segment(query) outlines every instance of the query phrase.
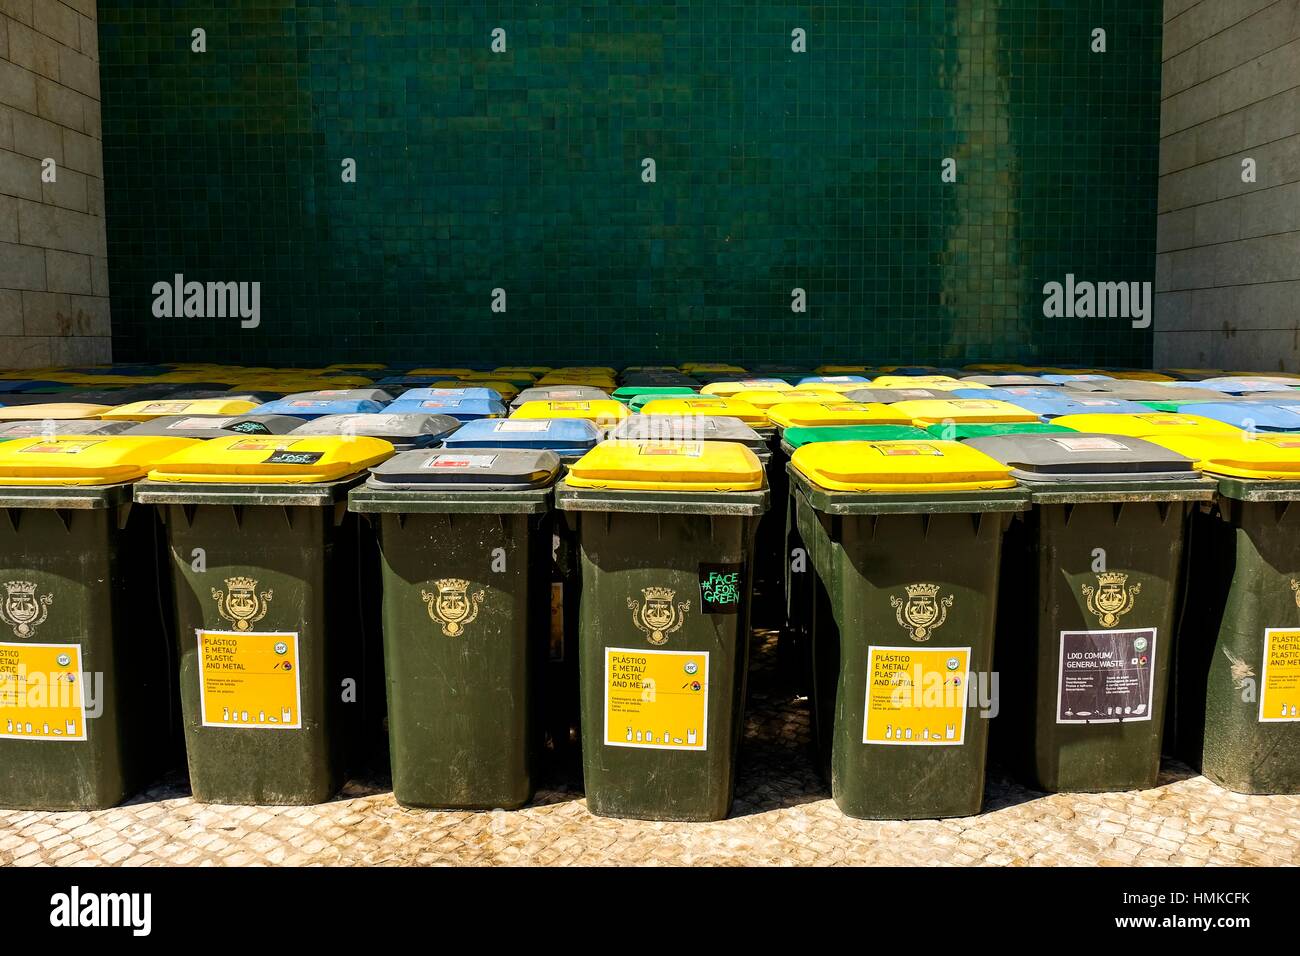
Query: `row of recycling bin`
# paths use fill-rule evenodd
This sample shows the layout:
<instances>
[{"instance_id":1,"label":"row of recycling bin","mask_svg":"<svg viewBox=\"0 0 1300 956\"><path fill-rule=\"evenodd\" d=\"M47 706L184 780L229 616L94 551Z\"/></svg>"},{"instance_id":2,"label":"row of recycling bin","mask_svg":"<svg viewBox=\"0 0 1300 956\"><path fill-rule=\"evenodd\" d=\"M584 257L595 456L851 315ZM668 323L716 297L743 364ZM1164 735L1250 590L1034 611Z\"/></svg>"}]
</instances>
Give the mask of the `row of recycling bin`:
<instances>
[{"instance_id":1,"label":"row of recycling bin","mask_svg":"<svg viewBox=\"0 0 1300 956\"><path fill-rule=\"evenodd\" d=\"M740 726L753 540L768 497L758 442L681 441L656 433L597 445L564 478L553 452L495 448L393 452L372 438L221 438L202 444L174 438L35 437L0 445L16 579L5 584L4 618L28 673L99 675L78 700L5 733L16 757L11 806L97 806L128 793L130 768L169 719L155 706L178 673L191 778L199 799L252 803L315 802L337 787L350 731L364 750L369 723L343 720L349 692L364 698L376 666L386 666L395 793L412 806L514 806L528 798L532 741L530 694L544 687L563 705L546 669L574 653L563 638L577 632L582 668L567 675L585 718L583 773L593 811L661 819L710 819L727 813ZM1276 792L1296 787L1291 686L1295 645L1275 597L1261 602L1257 582L1299 573L1288 514L1296 444L1173 415L1132 422L1108 416L1109 436L1029 422L955 426L1026 434L962 434L964 445L912 432L810 435L784 429L792 583L819 731L836 801L850 814L883 818L974 813L980 804L992 673L1001 675L1008 746L1047 789L1120 789L1153 784L1166 708L1181 751L1201 751L1206 772L1233 789ZM168 529L177 661L165 668L147 513L156 505ZM368 661L356 635L382 592L384 655ZM574 601L554 600L566 588L552 502L566 521ZM367 535L352 513L377 515L379 561L353 560ZM86 635L77 645L36 644L37 628ZM940 704L908 702L898 689L937 685ZM1183 571L1193 579L1183 628L1173 627ZM1158 447L1132 432L1168 427ZM1191 518L1194 557L1184 563L1184 529ZM655 415L626 423L657 429ZM1235 698L1260 708L1252 721ZM106 720L84 719L95 702Z\"/></svg>"}]
</instances>

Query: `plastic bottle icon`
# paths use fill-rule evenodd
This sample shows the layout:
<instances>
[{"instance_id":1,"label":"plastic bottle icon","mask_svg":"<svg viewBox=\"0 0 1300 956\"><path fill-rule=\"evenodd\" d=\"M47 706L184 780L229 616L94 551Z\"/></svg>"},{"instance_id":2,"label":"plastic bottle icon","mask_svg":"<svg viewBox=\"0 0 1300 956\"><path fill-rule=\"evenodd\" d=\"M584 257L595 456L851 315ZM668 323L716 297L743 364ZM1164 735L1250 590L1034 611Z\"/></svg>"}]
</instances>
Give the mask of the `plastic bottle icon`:
<instances>
[{"instance_id":1,"label":"plastic bottle icon","mask_svg":"<svg viewBox=\"0 0 1300 956\"><path fill-rule=\"evenodd\" d=\"M42 733L46 735L50 735L50 726L48 722L43 724Z\"/></svg>"},{"instance_id":2,"label":"plastic bottle icon","mask_svg":"<svg viewBox=\"0 0 1300 956\"><path fill-rule=\"evenodd\" d=\"M643 737L642 732L638 730L635 735L636 742L642 742Z\"/></svg>"},{"instance_id":3,"label":"plastic bottle icon","mask_svg":"<svg viewBox=\"0 0 1300 956\"><path fill-rule=\"evenodd\" d=\"M68 720L66 723L66 733L69 735L75 735L77 731L76 723L75 720Z\"/></svg>"},{"instance_id":4,"label":"plastic bottle icon","mask_svg":"<svg viewBox=\"0 0 1300 956\"><path fill-rule=\"evenodd\" d=\"M662 742L665 744L670 744L671 740L671 736L670 732L664 732Z\"/></svg>"},{"instance_id":5,"label":"plastic bottle icon","mask_svg":"<svg viewBox=\"0 0 1300 956\"><path fill-rule=\"evenodd\" d=\"M33 725L29 722L25 722L25 732L30 735L33 731Z\"/></svg>"},{"instance_id":6,"label":"plastic bottle icon","mask_svg":"<svg viewBox=\"0 0 1300 956\"><path fill-rule=\"evenodd\" d=\"M259 723L263 723L263 724L267 722L266 714L264 710L259 712Z\"/></svg>"},{"instance_id":7,"label":"plastic bottle icon","mask_svg":"<svg viewBox=\"0 0 1300 956\"><path fill-rule=\"evenodd\" d=\"M14 728L12 719L8 719L6 723L6 732L10 733L14 732Z\"/></svg>"},{"instance_id":8,"label":"plastic bottle icon","mask_svg":"<svg viewBox=\"0 0 1300 956\"><path fill-rule=\"evenodd\" d=\"M633 741L633 728L629 725L626 730L625 740L629 742Z\"/></svg>"},{"instance_id":9,"label":"plastic bottle icon","mask_svg":"<svg viewBox=\"0 0 1300 956\"><path fill-rule=\"evenodd\" d=\"M913 734L911 728L906 728L904 736L908 740L912 739Z\"/></svg>"},{"instance_id":10,"label":"plastic bottle icon","mask_svg":"<svg viewBox=\"0 0 1300 956\"><path fill-rule=\"evenodd\" d=\"M925 740L929 740L929 732L928 728L923 730L920 736L920 739Z\"/></svg>"},{"instance_id":11,"label":"plastic bottle icon","mask_svg":"<svg viewBox=\"0 0 1300 956\"><path fill-rule=\"evenodd\" d=\"M697 743L698 735L696 730L690 729L687 733L687 741L688 745L694 745Z\"/></svg>"},{"instance_id":12,"label":"plastic bottle icon","mask_svg":"<svg viewBox=\"0 0 1300 956\"><path fill-rule=\"evenodd\" d=\"M288 707L283 707L281 717L282 722L287 723L291 722L291 709Z\"/></svg>"},{"instance_id":13,"label":"plastic bottle icon","mask_svg":"<svg viewBox=\"0 0 1300 956\"><path fill-rule=\"evenodd\" d=\"M893 731L892 724L887 724L885 735L885 739L892 739L893 735Z\"/></svg>"},{"instance_id":14,"label":"plastic bottle icon","mask_svg":"<svg viewBox=\"0 0 1300 956\"><path fill-rule=\"evenodd\" d=\"M947 724L945 730L945 738L948 740L954 740L956 735L956 729L954 724Z\"/></svg>"},{"instance_id":15,"label":"plastic bottle icon","mask_svg":"<svg viewBox=\"0 0 1300 956\"><path fill-rule=\"evenodd\" d=\"M249 715L248 711L241 711L241 718L242 722L249 722Z\"/></svg>"}]
</instances>

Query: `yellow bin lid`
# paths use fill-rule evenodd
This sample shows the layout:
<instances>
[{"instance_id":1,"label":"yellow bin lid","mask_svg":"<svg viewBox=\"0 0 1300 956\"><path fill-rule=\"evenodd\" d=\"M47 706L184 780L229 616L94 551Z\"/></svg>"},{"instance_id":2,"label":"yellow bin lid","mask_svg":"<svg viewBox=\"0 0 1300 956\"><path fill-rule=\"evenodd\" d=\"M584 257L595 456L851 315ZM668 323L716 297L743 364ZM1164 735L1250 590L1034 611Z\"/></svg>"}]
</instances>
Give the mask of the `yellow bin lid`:
<instances>
[{"instance_id":1,"label":"yellow bin lid","mask_svg":"<svg viewBox=\"0 0 1300 956\"><path fill-rule=\"evenodd\" d=\"M1276 434L1248 437L1248 433L1205 435L1185 432L1180 434L1151 435L1147 440L1193 459L1197 468L1209 474L1252 479L1300 480L1300 435Z\"/></svg>"},{"instance_id":2,"label":"yellow bin lid","mask_svg":"<svg viewBox=\"0 0 1300 956\"><path fill-rule=\"evenodd\" d=\"M285 436L268 437L231 436L195 442L189 447L159 462L148 474L149 480L165 482L262 484L267 483L308 483L334 481L353 475L391 456L395 448L388 441L365 436Z\"/></svg>"},{"instance_id":3,"label":"yellow bin lid","mask_svg":"<svg viewBox=\"0 0 1300 956\"><path fill-rule=\"evenodd\" d=\"M835 402L828 403L789 402L776 405L767 411L772 423L783 428L800 426L807 427L850 425L909 425L913 421L906 414L897 412L897 406L878 403Z\"/></svg>"},{"instance_id":4,"label":"yellow bin lid","mask_svg":"<svg viewBox=\"0 0 1300 956\"><path fill-rule=\"evenodd\" d=\"M242 414L258 407L258 403L242 400L206 399L194 400L144 401L114 407L102 413L99 417L109 420L146 421L159 417L177 415L201 416L206 415L226 416Z\"/></svg>"},{"instance_id":5,"label":"yellow bin lid","mask_svg":"<svg viewBox=\"0 0 1300 956\"><path fill-rule=\"evenodd\" d=\"M1230 435L1240 436L1242 430L1230 424L1206 417L1192 414L1152 412L1148 414L1084 414L1063 416L1053 419L1052 423L1079 431L1144 438L1173 434Z\"/></svg>"},{"instance_id":6,"label":"yellow bin lid","mask_svg":"<svg viewBox=\"0 0 1300 956\"><path fill-rule=\"evenodd\" d=\"M794 402L844 402L843 396L836 392L807 390L801 391L791 390L777 390L766 388L755 390L746 390L735 393L731 396L734 400L746 402L763 412L778 404Z\"/></svg>"},{"instance_id":7,"label":"yellow bin lid","mask_svg":"<svg viewBox=\"0 0 1300 956\"><path fill-rule=\"evenodd\" d=\"M553 419L558 418L581 419L600 424L615 424L625 418L630 414L626 406L612 399L598 400L584 401L525 401L509 417L519 419Z\"/></svg>"},{"instance_id":8,"label":"yellow bin lid","mask_svg":"<svg viewBox=\"0 0 1300 956\"><path fill-rule=\"evenodd\" d=\"M892 409L899 414L909 416L913 423L922 426L947 422L959 424L1039 422L1037 414L1006 401L987 399L936 400L916 400L893 403ZM1085 416L1099 418L1108 416Z\"/></svg>"},{"instance_id":9,"label":"yellow bin lid","mask_svg":"<svg viewBox=\"0 0 1300 956\"><path fill-rule=\"evenodd\" d=\"M565 480L570 487L615 490L717 491L744 491L761 489L764 481L764 468L754 453L740 443L724 441L657 441L607 440L594 447L572 466Z\"/></svg>"},{"instance_id":10,"label":"yellow bin lid","mask_svg":"<svg viewBox=\"0 0 1300 956\"><path fill-rule=\"evenodd\" d=\"M919 376L899 375L883 375L872 380L870 384L871 388L905 388L910 387L927 388L946 383L955 383L959 381L952 376L944 375L923 375Z\"/></svg>"},{"instance_id":11,"label":"yellow bin lid","mask_svg":"<svg viewBox=\"0 0 1300 956\"><path fill-rule=\"evenodd\" d=\"M14 486L106 485L135 480L144 476L155 463L188 446L204 444L201 440L166 436L60 436L47 439L39 438L18 439L0 443L0 485Z\"/></svg>"},{"instance_id":12,"label":"yellow bin lid","mask_svg":"<svg viewBox=\"0 0 1300 956\"><path fill-rule=\"evenodd\" d=\"M786 392L795 390L793 385L782 385L772 381L750 380L732 381L715 382L703 386L700 390L700 395L711 395L723 397L730 397L740 392L757 390Z\"/></svg>"},{"instance_id":13,"label":"yellow bin lid","mask_svg":"<svg viewBox=\"0 0 1300 956\"><path fill-rule=\"evenodd\" d=\"M1017 486L1009 467L965 444L954 441L905 440L901 441L857 441L814 443L802 446L791 456L795 469L820 488L833 491L903 493L920 492L927 493L1003 489Z\"/></svg>"},{"instance_id":14,"label":"yellow bin lid","mask_svg":"<svg viewBox=\"0 0 1300 956\"><path fill-rule=\"evenodd\" d=\"M48 403L0 407L0 421L58 420L97 419L112 406L80 403Z\"/></svg>"},{"instance_id":15,"label":"yellow bin lid","mask_svg":"<svg viewBox=\"0 0 1300 956\"><path fill-rule=\"evenodd\" d=\"M702 398L673 398L655 399L645 403L641 410L642 415L696 415L723 416L737 418L752 427L760 427L768 425L768 419L764 413L748 402L732 398Z\"/></svg>"}]
</instances>

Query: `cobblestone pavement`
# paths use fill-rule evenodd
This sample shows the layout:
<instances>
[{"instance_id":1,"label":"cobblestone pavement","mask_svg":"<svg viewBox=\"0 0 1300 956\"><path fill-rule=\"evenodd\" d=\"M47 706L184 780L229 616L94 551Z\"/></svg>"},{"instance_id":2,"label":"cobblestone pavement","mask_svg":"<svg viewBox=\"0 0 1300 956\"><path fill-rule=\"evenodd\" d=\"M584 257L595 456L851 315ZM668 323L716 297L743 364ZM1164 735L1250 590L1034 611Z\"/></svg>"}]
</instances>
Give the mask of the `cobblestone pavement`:
<instances>
[{"instance_id":1,"label":"cobblestone pavement","mask_svg":"<svg viewBox=\"0 0 1300 956\"><path fill-rule=\"evenodd\" d=\"M1261 797L1230 794L1178 764L1167 764L1157 787L1151 791L1088 795L1045 795L1027 789L994 770L988 783L985 812L975 817L938 821L860 822L840 815L808 757L809 722L806 703L780 690L774 678L772 638L757 641L749 713L732 818L712 824L669 824L599 818L588 813L579 788L569 781L548 780L532 805L520 811L480 813L416 811L399 808L381 782L351 782L338 800L316 807L272 808L201 805L190 799L184 779L168 780L123 806L108 811L65 813L0 811L0 864L33 865L247 865L252 864L473 865L788 865L819 864L989 865L1300 864L1300 797Z\"/></svg>"}]
</instances>

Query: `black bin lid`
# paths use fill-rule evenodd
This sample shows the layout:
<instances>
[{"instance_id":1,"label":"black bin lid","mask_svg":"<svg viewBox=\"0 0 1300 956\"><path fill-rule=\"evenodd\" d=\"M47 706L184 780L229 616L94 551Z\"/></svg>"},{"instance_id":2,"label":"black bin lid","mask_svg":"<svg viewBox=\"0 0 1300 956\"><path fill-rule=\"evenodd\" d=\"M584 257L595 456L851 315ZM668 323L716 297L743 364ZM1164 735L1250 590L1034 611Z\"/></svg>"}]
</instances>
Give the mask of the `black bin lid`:
<instances>
[{"instance_id":1,"label":"black bin lid","mask_svg":"<svg viewBox=\"0 0 1300 956\"><path fill-rule=\"evenodd\" d=\"M1149 441L1132 437L1079 432L1072 434L1013 434L967 439L964 443L1011 467L1013 476L1022 482L1055 483L1128 481L1161 481L1199 477L1191 459Z\"/></svg>"},{"instance_id":2,"label":"black bin lid","mask_svg":"<svg viewBox=\"0 0 1300 956\"><path fill-rule=\"evenodd\" d=\"M238 415L182 415L164 416L141 422L130 422L131 427L122 433L129 435L142 435L184 437L206 439L236 434L257 435L283 435L292 431L303 423L303 419L291 416L270 414L262 415L245 413Z\"/></svg>"},{"instance_id":3,"label":"black bin lid","mask_svg":"<svg viewBox=\"0 0 1300 956\"><path fill-rule=\"evenodd\" d=\"M561 465L559 456L552 451L529 449L466 448L453 450L431 449L402 452L371 468L367 486L373 488L458 492L479 491L530 490L548 487L557 479Z\"/></svg>"},{"instance_id":4,"label":"black bin lid","mask_svg":"<svg viewBox=\"0 0 1300 956\"><path fill-rule=\"evenodd\" d=\"M93 435L116 435L127 431L137 423L129 421L87 420L25 420L0 423L0 439L12 439L32 437L45 437Z\"/></svg>"},{"instance_id":5,"label":"black bin lid","mask_svg":"<svg viewBox=\"0 0 1300 956\"><path fill-rule=\"evenodd\" d=\"M654 415L633 414L622 421L606 436L611 439L678 441L726 441L740 443L754 451L766 453L769 449L764 437L738 418L727 416Z\"/></svg>"}]
</instances>

